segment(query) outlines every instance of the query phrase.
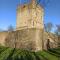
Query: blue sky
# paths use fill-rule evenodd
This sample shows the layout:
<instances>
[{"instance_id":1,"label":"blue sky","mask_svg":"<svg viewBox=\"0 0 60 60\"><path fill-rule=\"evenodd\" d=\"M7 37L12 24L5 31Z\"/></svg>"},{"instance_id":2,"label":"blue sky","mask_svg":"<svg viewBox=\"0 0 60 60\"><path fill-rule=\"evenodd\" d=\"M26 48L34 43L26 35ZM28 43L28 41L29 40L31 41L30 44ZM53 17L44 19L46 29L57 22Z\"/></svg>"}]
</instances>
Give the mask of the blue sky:
<instances>
[{"instance_id":1,"label":"blue sky","mask_svg":"<svg viewBox=\"0 0 60 60\"><path fill-rule=\"evenodd\" d=\"M22 4L27 2L24 2L29 0L0 0L0 29L7 29L8 26L11 25L15 27L16 27L16 9L18 4L21 3L19 4L23 3ZM60 0L50 0L50 1L45 8L44 14L45 12L44 19L44 23L51 22L55 25L56 24L60 24ZM45 0L41 0L43 1Z\"/></svg>"}]
</instances>

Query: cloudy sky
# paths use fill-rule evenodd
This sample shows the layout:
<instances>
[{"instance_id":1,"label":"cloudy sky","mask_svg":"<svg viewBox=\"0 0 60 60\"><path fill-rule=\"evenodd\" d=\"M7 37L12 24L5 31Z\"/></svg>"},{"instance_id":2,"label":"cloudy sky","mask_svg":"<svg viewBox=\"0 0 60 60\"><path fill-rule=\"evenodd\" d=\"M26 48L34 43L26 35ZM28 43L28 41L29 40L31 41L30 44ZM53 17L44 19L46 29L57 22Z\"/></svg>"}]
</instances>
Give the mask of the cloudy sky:
<instances>
[{"instance_id":1,"label":"cloudy sky","mask_svg":"<svg viewBox=\"0 0 60 60\"><path fill-rule=\"evenodd\" d=\"M16 10L17 6L20 2L20 4L28 3L26 2L30 0L0 0L0 29L7 29L8 26L11 25L15 27L16 27ZM56 24L60 24L60 0L50 0L48 4L46 6L42 5L45 7L44 11L45 9L44 14L45 12L44 19L44 23L51 22L55 25ZM42 0L43 2L40 4L44 3L44 1L45 0ZM45 2L45 3L46 3L47 2Z\"/></svg>"}]
</instances>

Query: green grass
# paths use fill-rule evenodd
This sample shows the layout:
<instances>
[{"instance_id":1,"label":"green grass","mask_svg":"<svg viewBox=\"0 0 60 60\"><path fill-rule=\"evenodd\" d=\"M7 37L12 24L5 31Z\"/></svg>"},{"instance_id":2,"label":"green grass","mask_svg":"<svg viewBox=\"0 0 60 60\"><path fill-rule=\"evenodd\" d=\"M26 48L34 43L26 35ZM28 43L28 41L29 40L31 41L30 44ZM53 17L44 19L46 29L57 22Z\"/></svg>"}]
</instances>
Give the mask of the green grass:
<instances>
[{"instance_id":1,"label":"green grass","mask_svg":"<svg viewBox=\"0 0 60 60\"><path fill-rule=\"evenodd\" d=\"M46 51L32 52L30 51L17 49L5 47L0 46L0 60L60 60L60 48L52 49L48 49L50 50Z\"/></svg>"}]
</instances>

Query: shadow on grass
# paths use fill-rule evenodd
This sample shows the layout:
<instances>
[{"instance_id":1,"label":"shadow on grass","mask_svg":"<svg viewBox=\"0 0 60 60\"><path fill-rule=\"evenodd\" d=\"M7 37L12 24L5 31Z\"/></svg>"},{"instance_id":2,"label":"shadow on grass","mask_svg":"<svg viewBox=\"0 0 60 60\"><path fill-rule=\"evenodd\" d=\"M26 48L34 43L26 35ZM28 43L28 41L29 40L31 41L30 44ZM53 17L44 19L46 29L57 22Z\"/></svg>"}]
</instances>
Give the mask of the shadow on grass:
<instances>
[{"instance_id":1,"label":"shadow on grass","mask_svg":"<svg viewBox=\"0 0 60 60\"><path fill-rule=\"evenodd\" d=\"M49 49L47 49L49 50L44 52L47 52L52 55L56 56L58 59L59 60L60 60L60 54L53 50Z\"/></svg>"},{"instance_id":2,"label":"shadow on grass","mask_svg":"<svg viewBox=\"0 0 60 60\"><path fill-rule=\"evenodd\" d=\"M10 55L7 57L7 60L12 60L12 55L14 54L15 48L14 48Z\"/></svg>"},{"instance_id":3,"label":"shadow on grass","mask_svg":"<svg viewBox=\"0 0 60 60\"><path fill-rule=\"evenodd\" d=\"M36 57L36 60L41 60L38 55L34 52L34 56Z\"/></svg>"},{"instance_id":4,"label":"shadow on grass","mask_svg":"<svg viewBox=\"0 0 60 60\"><path fill-rule=\"evenodd\" d=\"M49 59L42 55L41 55L44 59L45 60L49 60Z\"/></svg>"},{"instance_id":5,"label":"shadow on grass","mask_svg":"<svg viewBox=\"0 0 60 60\"><path fill-rule=\"evenodd\" d=\"M37 59L35 60L39 59L38 60L40 59L41 60L50 60L47 58L39 52L37 52L33 54L35 55Z\"/></svg>"},{"instance_id":6,"label":"shadow on grass","mask_svg":"<svg viewBox=\"0 0 60 60\"><path fill-rule=\"evenodd\" d=\"M55 57L60 57L60 53L59 53L56 51L49 49L47 52L51 54L57 56Z\"/></svg>"}]
</instances>

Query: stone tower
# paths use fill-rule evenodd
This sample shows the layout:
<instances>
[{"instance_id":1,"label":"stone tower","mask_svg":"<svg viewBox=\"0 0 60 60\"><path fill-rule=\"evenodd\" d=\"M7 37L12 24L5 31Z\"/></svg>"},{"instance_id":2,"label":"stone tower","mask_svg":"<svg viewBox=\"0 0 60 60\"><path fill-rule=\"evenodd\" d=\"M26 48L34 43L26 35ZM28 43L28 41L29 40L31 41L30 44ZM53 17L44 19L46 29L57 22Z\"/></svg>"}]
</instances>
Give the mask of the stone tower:
<instances>
[{"instance_id":1,"label":"stone tower","mask_svg":"<svg viewBox=\"0 0 60 60\"><path fill-rule=\"evenodd\" d=\"M43 9L39 4L38 6L36 1L38 0L30 0L32 1L28 4L26 4L18 6L17 13L17 20L16 23L17 21L16 25L17 23L16 27L18 31L19 30L27 28L38 28L43 29L43 17L44 13Z\"/></svg>"},{"instance_id":2,"label":"stone tower","mask_svg":"<svg viewBox=\"0 0 60 60\"><path fill-rule=\"evenodd\" d=\"M22 44L23 48L30 49L34 51L42 50L43 48L43 43L42 45L43 41L43 27L44 29L43 22L43 18L44 12L42 7L38 4L37 3L36 1L38 0L30 0L32 1L28 4L26 4L18 6L17 13L17 19L16 23L17 21L16 26L16 30L20 31L18 30L20 30L21 33L19 34L21 34L19 38L24 40L21 40L19 44L23 43ZM22 42L21 43L21 41L22 41ZM21 47L20 46L20 48L21 48Z\"/></svg>"}]
</instances>

